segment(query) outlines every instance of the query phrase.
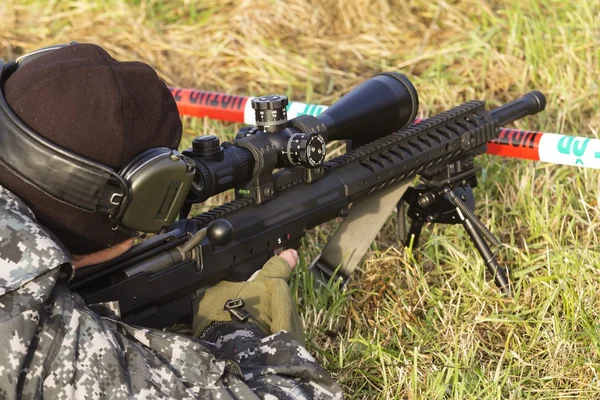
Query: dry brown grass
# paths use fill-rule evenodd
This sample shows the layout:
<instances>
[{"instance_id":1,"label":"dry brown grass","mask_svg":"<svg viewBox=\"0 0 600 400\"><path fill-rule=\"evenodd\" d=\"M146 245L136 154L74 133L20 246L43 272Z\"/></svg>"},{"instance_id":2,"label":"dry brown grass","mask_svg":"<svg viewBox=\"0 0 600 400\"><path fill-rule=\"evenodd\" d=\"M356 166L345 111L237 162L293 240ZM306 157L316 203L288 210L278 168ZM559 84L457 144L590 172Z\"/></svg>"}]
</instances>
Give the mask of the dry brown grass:
<instances>
[{"instance_id":1,"label":"dry brown grass","mask_svg":"<svg viewBox=\"0 0 600 400\"><path fill-rule=\"evenodd\" d=\"M0 56L10 59L43 46L72 40L100 44L120 60L148 61L170 85L241 94L285 93L295 100L331 103L359 82L382 70L397 70L409 75L420 93L421 115L428 115L475 98L486 98L494 106L534 88L548 95L547 113L517 124L548 131L595 136L599 134L600 6L598 1L529 0L401 1L384 0L196 1L51 1L0 0ZM385 227L353 282L350 296L315 294L301 285L298 290L306 327L323 364L336 376L350 398L599 398L600 394L598 351L600 344L600 287L598 233L600 227L598 174L594 171L483 157L484 173L477 193L478 213L510 247L500 258L512 268L518 295L512 302L501 297L485 276L484 267L459 227L428 229L423 250L417 259L397 245L391 222ZM187 133L215 133L231 139L237 127L220 123L185 119ZM306 238L305 253L316 254L334 223L314 232ZM221 203L227 196L217 196L209 204Z\"/></svg>"},{"instance_id":2,"label":"dry brown grass","mask_svg":"<svg viewBox=\"0 0 600 400\"><path fill-rule=\"evenodd\" d=\"M50 1L44 2L4 0L0 12L3 23L0 39L1 54L9 58L46 45L73 40L101 44L121 60L143 60L154 66L169 84L253 95L267 91L290 91L294 98L307 98L326 103L333 101L355 84L381 70L400 70L414 77L426 113L451 106L467 98L492 98L499 101L527 86L555 81L558 77L532 70L531 61L525 59L521 47L529 38L514 36L499 38L507 26L498 26L497 32L484 32L491 25L505 19L501 1L424 2L371 0L274 2L269 0L237 1L185 1L181 4L167 5L159 1ZM594 80L594 51L590 48L588 59L572 57L583 76L578 78L589 82ZM568 57L581 50L569 46L569 32L563 32L550 47L566 46L557 57ZM573 88L561 94L562 99L577 99L583 95ZM532 12L524 5L522 18L527 19ZM549 2L545 8L560 6L561 2ZM491 40L502 46L493 48ZM437 63L444 71L435 71Z\"/></svg>"}]
</instances>

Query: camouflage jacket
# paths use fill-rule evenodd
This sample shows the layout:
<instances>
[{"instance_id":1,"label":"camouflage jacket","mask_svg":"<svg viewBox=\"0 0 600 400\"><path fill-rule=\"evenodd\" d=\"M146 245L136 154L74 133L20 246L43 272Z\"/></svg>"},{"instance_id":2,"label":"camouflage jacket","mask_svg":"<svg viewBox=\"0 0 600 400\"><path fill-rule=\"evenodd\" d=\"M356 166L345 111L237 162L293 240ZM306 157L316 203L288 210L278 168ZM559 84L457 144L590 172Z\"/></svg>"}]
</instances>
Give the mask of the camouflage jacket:
<instances>
[{"instance_id":1,"label":"camouflage jacket","mask_svg":"<svg viewBox=\"0 0 600 400\"><path fill-rule=\"evenodd\" d=\"M331 378L289 334L282 332L266 337L254 325L226 323L212 327L203 340L165 332L130 326L114 319L101 317L89 309L78 295L67 290L61 282L65 268L69 268L69 255L47 231L37 223L33 214L19 199L0 186L0 398L97 399L161 398L176 399L276 399L342 399L341 392Z\"/></svg>"}]
</instances>

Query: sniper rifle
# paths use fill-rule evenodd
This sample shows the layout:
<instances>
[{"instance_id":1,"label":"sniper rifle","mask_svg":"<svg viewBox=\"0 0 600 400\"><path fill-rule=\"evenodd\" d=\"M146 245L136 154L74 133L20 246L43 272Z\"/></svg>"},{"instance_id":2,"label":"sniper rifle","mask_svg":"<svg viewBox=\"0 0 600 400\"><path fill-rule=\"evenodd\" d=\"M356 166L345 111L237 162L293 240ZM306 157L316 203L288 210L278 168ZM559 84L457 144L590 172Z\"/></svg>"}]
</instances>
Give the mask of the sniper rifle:
<instances>
[{"instance_id":1,"label":"sniper rifle","mask_svg":"<svg viewBox=\"0 0 600 400\"><path fill-rule=\"evenodd\" d=\"M326 251L310 267L317 277L326 280L335 275L345 283L374 236L359 232L374 221L375 233L396 206L398 213L398 234L405 245L417 246L424 222L460 223L465 227L499 288L509 296L511 289L506 268L500 267L488 243L499 246L499 241L474 214L473 188L477 185L474 157L485 152L487 142L499 136L499 126L542 111L545 106L545 97L537 90L491 111L485 110L483 101L471 101L413 125L418 109L418 92L404 75L384 72L362 83L317 117L305 115L288 120L286 113L287 97L275 95L263 96L251 100L256 116L256 126L242 128L232 143L224 142L213 136L198 137L183 155L195 161L196 175L179 220L165 232L145 240L126 253L106 263L78 270L69 288L81 294L87 303L118 301L123 321L158 329L190 318L197 292L222 280L245 281L272 256L288 248L297 248L308 230L338 217L353 221L354 227ZM235 200L199 215L187 218L192 206L228 189L235 189ZM333 140L348 140L347 153L325 162L326 143ZM419 185L406 189L417 175L422 179ZM405 214L411 218L410 230L406 231ZM357 220L364 225L356 230Z\"/></svg>"}]
</instances>

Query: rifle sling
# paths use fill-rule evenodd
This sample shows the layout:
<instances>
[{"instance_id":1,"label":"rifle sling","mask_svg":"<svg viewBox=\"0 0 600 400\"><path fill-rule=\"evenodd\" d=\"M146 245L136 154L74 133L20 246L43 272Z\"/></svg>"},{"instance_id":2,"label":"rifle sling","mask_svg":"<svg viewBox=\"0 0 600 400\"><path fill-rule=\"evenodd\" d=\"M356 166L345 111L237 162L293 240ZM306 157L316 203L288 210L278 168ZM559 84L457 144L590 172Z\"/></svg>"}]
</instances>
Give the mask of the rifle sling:
<instances>
[{"instance_id":1,"label":"rifle sling","mask_svg":"<svg viewBox=\"0 0 600 400\"><path fill-rule=\"evenodd\" d=\"M315 275L316 284L326 284L334 274L345 285L354 271L407 189L414 179L408 179L391 185L380 191L375 191L359 201L353 203L348 214L336 232L324 247L322 252L312 264L310 268Z\"/></svg>"}]
</instances>

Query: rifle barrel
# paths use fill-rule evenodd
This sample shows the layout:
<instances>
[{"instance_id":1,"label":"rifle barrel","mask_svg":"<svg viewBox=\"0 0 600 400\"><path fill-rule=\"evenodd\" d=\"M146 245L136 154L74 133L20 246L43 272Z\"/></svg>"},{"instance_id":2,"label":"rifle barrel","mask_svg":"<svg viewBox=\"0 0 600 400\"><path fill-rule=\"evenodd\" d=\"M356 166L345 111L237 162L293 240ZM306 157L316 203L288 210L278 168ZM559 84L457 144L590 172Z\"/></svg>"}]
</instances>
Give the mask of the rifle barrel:
<instances>
[{"instance_id":1,"label":"rifle barrel","mask_svg":"<svg viewBox=\"0 0 600 400\"><path fill-rule=\"evenodd\" d=\"M546 105L546 100L544 95L538 91L533 91L528 93L519 99L513 101L491 111L490 114L496 119L500 125L506 124L525 117L526 116L535 114L544 110Z\"/></svg>"}]
</instances>

